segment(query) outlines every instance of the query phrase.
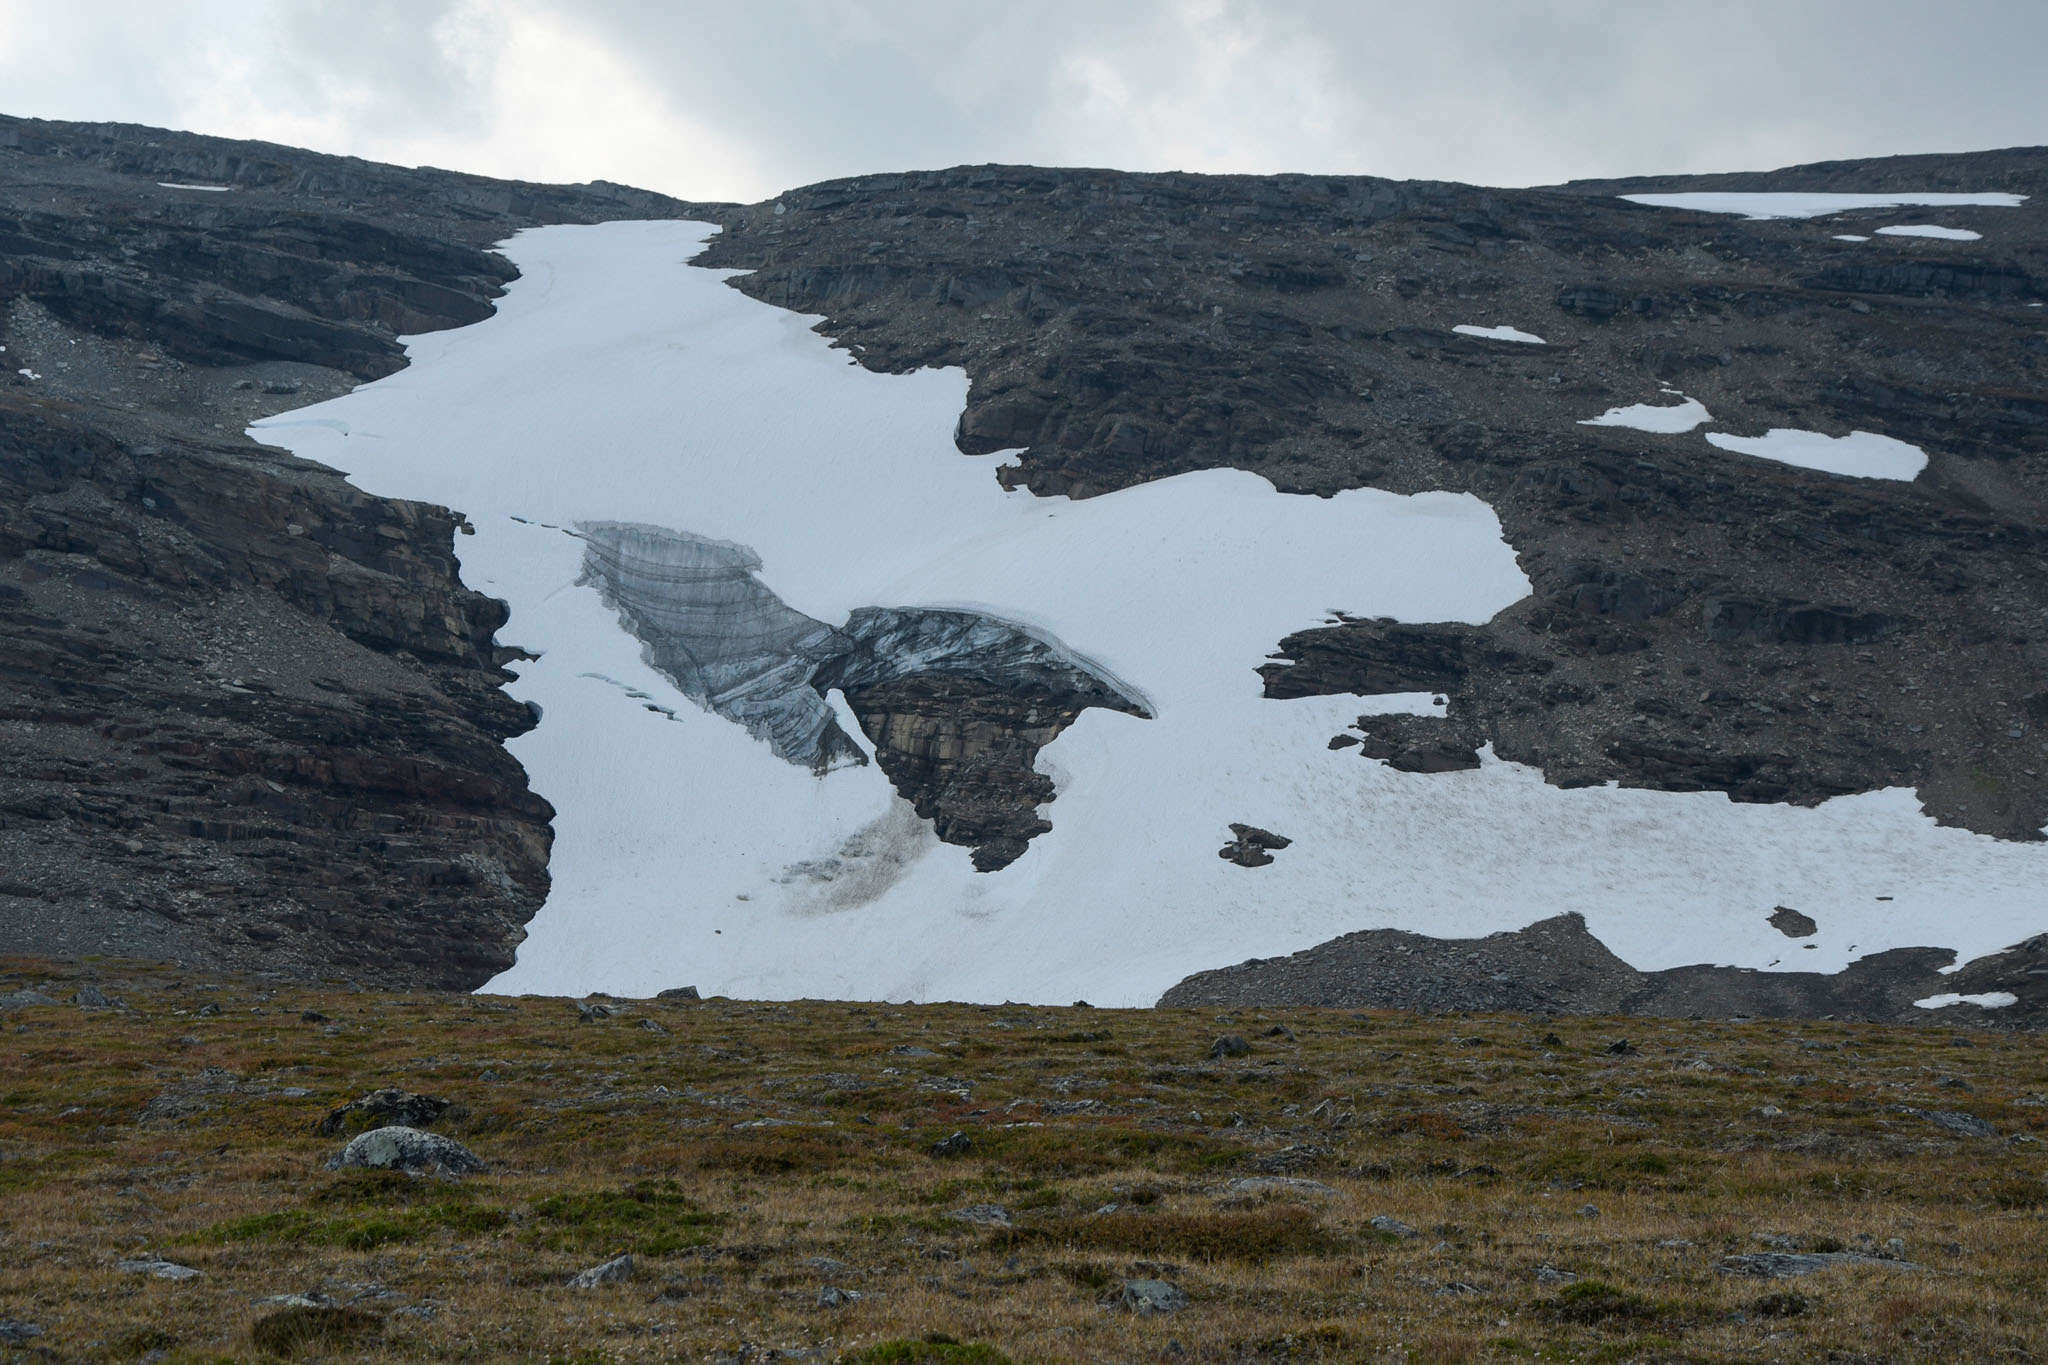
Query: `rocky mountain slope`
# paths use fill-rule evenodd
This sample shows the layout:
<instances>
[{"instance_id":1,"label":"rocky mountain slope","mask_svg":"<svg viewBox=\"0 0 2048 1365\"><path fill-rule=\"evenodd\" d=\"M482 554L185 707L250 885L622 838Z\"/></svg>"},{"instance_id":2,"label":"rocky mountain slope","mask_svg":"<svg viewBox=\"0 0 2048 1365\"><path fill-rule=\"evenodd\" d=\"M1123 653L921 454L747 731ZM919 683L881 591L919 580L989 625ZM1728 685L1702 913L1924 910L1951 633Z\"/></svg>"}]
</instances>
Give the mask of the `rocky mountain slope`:
<instances>
[{"instance_id":1,"label":"rocky mountain slope","mask_svg":"<svg viewBox=\"0 0 2048 1365\"><path fill-rule=\"evenodd\" d=\"M1467 490L1493 506L1535 592L1482 628L1346 620L1273 642L1269 697L1435 690L1450 700L1446 717L1371 717L1330 744L1415 773L1475 766L1482 745L1567 787L1607 782L1799 805L1889 786L1914 786L1937 820L2006 839L2037 839L2048 814L2048 655L2041 556L2048 499L2046 150L1825 165L1759 175L1505 191L1355 177L1212 177L987 167L826 183L755 206L685 205L613 186L528 187L136 129L0 123L0 300L12 383L0 388L7 630L7 724L0 932L28 952L120 951L445 985L477 984L504 963L544 890L548 813L498 744L530 720L498 693L497 608L456 581L450 549L461 513L385 501L235 435L248 419L335 394L402 363L393 336L478 320L510 268L483 248L526 223L694 215L725 226L700 264L746 269L736 288L803 313L871 370L961 366L973 383L956 441L968 455L1021 449L1004 481L1079 498L1194 469L1246 468L1290 492ZM1030 759L1047 735L1043 681L957 670L864 686L855 708L887 774L944 838L1016 856L1048 794ZM1613 407L1673 401L1696 398L1726 432L1873 430L1923 448L1929 466L1912 482L1841 478L1587 419ZM1685 188L2031 194L2027 207L1941 209L1978 241L1874 235L1876 225L1934 221L1929 210L1775 222L1641 206L1618 195ZM1394 946L1364 934L1332 945L1348 1005L1392 1002L1359 986ZM1231 999L1304 999L1302 980L1231 972ZM1905 1009L1903 975L1844 1008ZM1654 1007L1639 981L1614 985L1597 1008ZM1776 1009L1813 1012L1836 987L1792 988ZM1524 328L1545 345L1454 332L1459 326Z\"/></svg>"},{"instance_id":2,"label":"rocky mountain slope","mask_svg":"<svg viewBox=\"0 0 2048 1365\"><path fill-rule=\"evenodd\" d=\"M550 811L501 744L533 720L498 690L500 604L461 585L452 551L459 513L366 496L333 473L241 436L250 419L333 395L402 367L397 337L485 318L512 269L487 246L528 224L680 214L686 206L618 186L535 187L128 127L0 119L0 634L0 939L16 952L71 956L109 951L409 984L471 987L505 966L546 890Z\"/></svg>"}]
</instances>

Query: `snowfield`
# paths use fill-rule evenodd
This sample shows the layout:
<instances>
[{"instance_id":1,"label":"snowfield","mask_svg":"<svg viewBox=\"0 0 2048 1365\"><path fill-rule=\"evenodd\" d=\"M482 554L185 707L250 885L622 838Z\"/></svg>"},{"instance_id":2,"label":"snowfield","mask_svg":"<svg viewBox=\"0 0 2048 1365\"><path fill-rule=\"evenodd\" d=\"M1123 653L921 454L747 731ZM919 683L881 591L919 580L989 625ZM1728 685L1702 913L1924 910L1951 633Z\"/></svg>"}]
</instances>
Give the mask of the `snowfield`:
<instances>
[{"instance_id":1,"label":"snowfield","mask_svg":"<svg viewBox=\"0 0 2048 1365\"><path fill-rule=\"evenodd\" d=\"M1918 447L1893 438L1858 430L1840 438L1810 431L1773 428L1760 437L1747 438L1725 433L1707 433L1706 441L1720 449L1843 476L1911 481L1927 466L1926 453Z\"/></svg>"},{"instance_id":2,"label":"snowfield","mask_svg":"<svg viewBox=\"0 0 2048 1365\"><path fill-rule=\"evenodd\" d=\"M1876 210L1905 207L2021 207L2029 196L2010 193L1906 193L1740 192L1700 191L1622 195L1621 199L1641 205L1744 216L1752 220L1817 218L1854 210Z\"/></svg>"},{"instance_id":3,"label":"snowfield","mask_svg":"<svg viewBox=\"0 0 2048 1365\"><path fill-rule=\"evenodd\" d=\"M497 991L646 993L688 983L724 995L1145 1004L1188 973L1387 925L1454 937L1511 929L1572 909L1620 956L1644 969L1706 962L1829 971L1883 948L1934 943L1976 957L2038 931L2048 850L1935 826L1907 790L1867 793L1808 809L1736 804L1719 795L1558 788L1489 754L1476 772L1405 774L1326 743L1370 711L1441 709L1429 695L1265 700L1256 670L1286 634L1346 613L1414 621L1485 621L1529 590L1490 508L1466 494L1286 496L1255 475L1227 470L1186 475L1079 503L1000 488L992 459L961 457L949 439L967 390L959 371L876 376L831 349L804 318L752 301L687 261L714 229L702 224L619 223L527 231L502 247L523 272L485 323L409 339L410 368L339 399L258 423L252 435L343 470L368 491L458 507L477 529L457 542L466 582L512 604L501 639L535 652L509 690L541 707L541 724L510 746L557 812L552 894ZM793 609L835 625L859 607L961 607L1025 626L1085 658L1145 700L1152 718L1090 709L1039 756L1059 795L1043 811L1055 827L1000 873L973 872L967 850L941 844L871 763L817 774L688 699L654 667L585 577L580 522L643 522L743 546L760 560L759 579ZM1236 820L1292 837L1273 865L1248 870L1216 856ZM1795 906L1821 926L1795 953L1766 919L1777 905ZM837 693L828 698L848 736L867 742Z\"/></svg>"},{"instance_id":4,"label":"snowfield","mask_svg":"<svg viewBox=\"0 0 2048 1365\"><path fill-rule=\"evenodd\" d=\"M1682 401L1675 404L1640 404L1611 408L1598 417L1580 420L1579 425L1624 427L1657 434L1680 434L1689 432L1712 419L1708 410L1697 400L1667 388L1666 394L1679 397Z\"/></svg>"}]
</instances>

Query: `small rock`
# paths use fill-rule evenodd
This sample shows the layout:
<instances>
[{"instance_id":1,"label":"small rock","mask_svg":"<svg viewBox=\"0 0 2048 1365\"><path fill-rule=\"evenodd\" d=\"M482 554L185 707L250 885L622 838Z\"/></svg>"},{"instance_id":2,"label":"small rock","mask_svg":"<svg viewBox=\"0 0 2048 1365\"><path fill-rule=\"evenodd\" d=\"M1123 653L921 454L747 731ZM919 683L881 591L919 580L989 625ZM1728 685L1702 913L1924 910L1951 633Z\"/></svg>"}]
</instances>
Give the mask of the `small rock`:
<instances>
[{"instance_id":1,"label":"small rock","mask_svg":"<svg viewBox=\"0 0 2048 1365\"><path fill-rule=\"evenodd\" d=\"M1908 1111L1944 1130L1961 1136L1982 1138L1997 1137L1997 1130L1992 1124L1973 1115L1957 1111Z\"/></svg>"},{"instance_id":2,"label":"small rock","mask_svg":"<svg viewBox=\"0 0 2048 1365\"><path fill-rule=\"evenodd\" d=\"M39 1325L19 1320L0 1320L0 1343L19 1345L43 1334L43 1329Z\"/></svg>"},{"instance_id":3,"label":"small rock","mask_svg":"<svg viewBox=\"0 0 2048 1365\"><path fill-rule=\"evenodd\" d=\"M662 1036L670 1035L670 1030L655 1020L649 1017L642 1017L638 1022L638 1027L646 1031Z\"/></svg>"},{"instance_id":4,"label":"small rock","mask_svg":"<svg viewBox=\"0 0 2048 1365\"><path fill-rule=\"evenodd\" d=\"M945 1215L948 1220L971 1225L1004 1228L1014 1227L1014 1221L1010 1212L1002 1206L990 1204L975 1204L951 1211Z\"/></svg>"},{"instance_id":5,"label":"small rock","mask_svg":"<svg viewBox=\"0 0 2048 1365\"><path fill-rule=\"evenodd\" d=\"M304 1010L299 1017L302 1023L325 1023L330 1022L329 1017L315 1010Z\"/></svg>"},{"instance_id":6,"label":"small rock","mask_svg":"<svg viewBox=\"0 0 2048 1365\"><path fill-rule=\"evenodd\" d=\"M1607 1046L1603 1051L1608 1055L1627 1055L1634 1051L1632 1043L1626 1039L1621 1039Z\"/></svg>"},{"instance_id":7,"label":"small rock","mask_svg":"<svg viewBox=\"0 0 2048 1365\"><path fill-rule=\"evenodd\" d=\"M1260 828L1233 821L1229 827L1235 838L1219 849L1219 857L1245 867L1257 867L1269 865L1274 861L1269 850L1282 850L1291 845L1291 839Z\"/></svg>"},{"instance_id":8,"label":"small rock","mask_svg":"<svg viewBox=\"0 0 2048 1365\"><path fill-rule=\"evenodd\" d=\"M588 1023L611 1018L614 1012L609 1006L600 1003L578 1002L577 1007L579 1022Z\"/></svg>"},{"instance_id":9,"label":"small rock","mask_svg":"<svg viewBox=\"0 0 2048 1365\"><path fill-rule=\"evenodd\" d=\"M857 1302L862 1296L860 1292L827 1285L820 1290L816 1304L822 1308L836 1308Z\"/></svg>"},{"instance_id":10,"label":"small rock","mask_svg":"<svg viewBox=\"0 0 2048 1365\"><path fill-rule=\"evenodd\" d=\"M194 1014L198 1017L218 1017L222 1012L222 1006L216 1002L208 1002L197 1009Z\"/></svg>"},{"instance_id":11,"label":"small rock","mask_svg":"<svg viewBox=\"0 0 2048 1365\"><path fill-rule=\"evenodd\" d=\"M1556 1268L1546 1264L1538 1267L1534 1276L1540 1284L1555 1286L1571 1284L1579 1280L1580 1276L1576 1273Z\"/></svg>"},{"instance_id":12,"label":"small rock","mask_svg":"<svg viewBox=\"0 0 2048 1365\"><path fill-rule=\"evenodd\" d=\"M826 1277L843 1277L852 1273L852 1267L845 1263L834 1258L823 1256L809 1258L806 1263L809 1268Z\"/></svg>"},{"instance_id":13,"label":"small rock","mask_svg":"<svg viewBox=\"0 0 2048 1365\"><path fill-rule=\"evenodd\" d=\"M364 1128L394 1126L417 1129L429 1127L452 1107L448 1100L393 1088L383 1088L366 1093L330 1111L318 1124L316 1131L321 1136L336 1136L353 1127Z\"/></svg>"},{"instance_id":14,"label":"small rock","mask_svg":"<svg viewBox=\"0 0 2048 1365\"><path fill-rule=\"evenodd\" d=\"M972 1149L972 1140L963 1131L955 1131L950 1135L935 1142L930 1149L932 1155L939 1157L951 1157L963 1155Z\"/></svg>"},{"instance_id":15,"label":"small rock","mask_svg":"<svg viewBox=\"0 0 2048 1365\"><path fill-rule=\"evenodd\" d=\"M582 1290L592 1289L605 1285L620 1283L633 1278L636 1269L634 1256L625 1254L577 1273L568 1283L571 1288Z\"/></svg>"},{"instance_id":16,"label":"small rock","mask_svg":"<svg viewBox=\"0 0 2048 1365\"><path fill-rule=\"evenodd\" d=\"M57 1006L59 1001L41 992L30 989L22 989L0 997L0 1009L19 1009L46 1006Z\"/></svg>"},{"instance_id":17,"label":"small rock","mask_svg":"<svg viewBox=\"0 0 2048 1365\"><path fill-rule=\"evenodd\" d=\"M1798 1247L1797 1239L1788 1235L1758 1232L1752 1234L1752 1241L1778 1251L1796 1251Z\"/></svg>"},{"instance_id":18,"label":"small rock","mask_svg":"<svg viewBox=\"0 0 2048 1365\"><path fill-rule=\"evenodd\" d=\"M387 1126L368 1131L351 1140L326 1166L331 1170L349 1168L390 1169L458 1175L483 1172L486 1164L467 1148L451 1139L405 1126Z\"/></svg>"},{"instance_id":19,"label":"small rock","mask_svg":"<svg viewBox=\"0 0 2048 1365\"><path fill-rule=\"evenodd\" d=\"M1776 1105L1764 1105L1753 1111L1755 1116L1767 1119L1781 1117L1784 1111Z\"/></svg>"},{"instance_id":20,"label":"small rock","mask_svg":"<svg viewBox=\"0 0 2048 1365\"><path fill-rule=\"evenodd\" d=\"M694 986L685 986L662 990L654 997L659 1000L697 1000L701 998L698 989Z\"/></svg>"},{"instance_id":21,"label":"small rock","mask_svg":"<svg viewBox=\"0 0 2048 1365\"><path fill-rule=\"evenodd\" d=\"M1597 1219L1601 1217L1601 1211L1597 1205L1589 1203L1580 1207L1577 1211L1579 1216L1588 1219Z\"/></svg>"},{"instance_id":22,"label":"small rock","mask_svg":"<svg viewBox=\"0 0 2048 1365\"><path fill-rule=\"evenodd\" d=\"M1188 1307L1189 1297L1180 1287L1168 1281L1149 1279L1134 1279L1125 1281L1121 1289L1110 1301L1111 1308L1141 1316L1165 1315Z\"/></svg>"},{"instance_id":23,"label":"small rock","mask_svg":"<svg viewBox=\"0 0 2048 1365\"><path fill-rule=\"evenodd\" d=\"M1818 929L1817 922L1812 918L1790 907L1776 906L1767 921L1786 937L1796 939L1815 936Z\"/></svg>"},{"instance_id":24,"label":"small rock","mask_svg":"<svg viewBox=\"0 0 2048 1365\"><path fill-rule=\"evenodd\" d=\"M1252 1050L1250 1043L1239 1035L1224 1035L1215 1039L1208 1053L1210 1059L1215 1060L1249 1055Z\"/></svg>"},{"instance_id":25,"label":"small rock","mask_svg":"<svg viewBox=\"0 0 2048 1365\"><path fill-rule=\"evenodd\" d=\"M1367 1221L1374 1230L1404 1239L1414 1239L1420 1235L1415 1228L1399 1220L1387 1215L1375 1215Z\"/></svg>"},{"instance_id":26,"label":"small rock","mask_svg":"<svg viewBox=\"0 0 2048 1365\"><path fill-rule=\"evenodd\" d=\"M1872 1266L1917 1270L1922 1268L1910 1262L1883 1259L1851 1252L1823 1253L1801 1253L1765 1252L1724 1257L1717 1267L1719 1273L1762 1278L1793 1278L1811 1274L1839 1266Z\"/></svg>"},{"instance_id":27,"label":"small rock","mask_svg":"<svg viewBox=\"0 0 2048 1365\"><path fill-rule=\"evenodd\" d=\"M117 1008L117 1002L103 993L96 985L88 983L80 987L72 997L73 1003L80 1008L89 1009Z\"/></svg>"},{"instance_id":28,"label":"small rock","mask_svg":"<svg viewBox=\"0 0 2048 1365\"><path fill-rule=\"evenodd\" d=\"M124 1272L148 1275L155 1278L176 1281L182 1281L200 1277L204 1274L196 1269L165 1260L152 1258L148 1259L121 1260L117 1267Z\"/></svg>"},{"instance_id":29,"label":"small rock","mask_svg":"<svg viewBox=\"0 0 2048 1365\"><path fill-rule=\"evenodd\" d=\"M1268 1193L1306 1195L1321 1197L1333 1196L1338 1192L1328 1184L1305 1178L1277 1176L1261 1176L1232 1179L1218 1193L1218 1197L1256 1195Z\"/></svg>"}]
</instances>

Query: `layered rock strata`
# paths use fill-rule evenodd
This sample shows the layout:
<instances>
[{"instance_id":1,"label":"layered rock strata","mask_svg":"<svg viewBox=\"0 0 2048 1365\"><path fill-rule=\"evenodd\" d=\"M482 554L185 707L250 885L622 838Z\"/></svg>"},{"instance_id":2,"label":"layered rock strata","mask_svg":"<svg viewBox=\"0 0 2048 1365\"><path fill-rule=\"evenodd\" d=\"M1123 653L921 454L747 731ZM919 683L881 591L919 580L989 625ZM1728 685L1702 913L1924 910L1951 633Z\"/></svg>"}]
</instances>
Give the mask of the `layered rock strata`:
<instances>
[{"instance_id":1,"label":"layered rock strata","mask_svg":"<svg viewBox=\"0 0 2048 1365\"><path fill-rule=\"evenodd\" d=\"M503 606L464 587L457 572L458 513L369 495L331 472L240 436L249 420L340 393L403 365L399 335L478 321L513 272L487 245L526 224L672 214L683 206L622 188L526 186L134 128L0 119L0 657L0 939L8 952L56 956L110 953L402 986L473 987L505 967L548 886L549 811L503 746L534 718L503 694L495 637ZM217 192L162 187L159 182L225 185Z\"/></svg>"}]
</instances>

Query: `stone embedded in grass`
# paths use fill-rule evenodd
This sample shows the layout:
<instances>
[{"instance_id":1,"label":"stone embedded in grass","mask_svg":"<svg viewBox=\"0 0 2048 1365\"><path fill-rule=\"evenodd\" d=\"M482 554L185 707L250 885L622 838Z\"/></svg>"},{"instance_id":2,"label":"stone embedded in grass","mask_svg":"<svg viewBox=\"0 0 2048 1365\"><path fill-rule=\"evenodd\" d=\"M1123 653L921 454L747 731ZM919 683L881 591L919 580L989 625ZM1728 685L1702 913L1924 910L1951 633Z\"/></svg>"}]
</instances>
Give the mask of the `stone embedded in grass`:
<instances>
[{"instance_id":1,"label":"stone embedded in grass","mask_svg":"<svg viewBox=\"0 0 2048 1365\"><path fill-rule=\"evenodd\" d=\"M1179 1311L1189 1305L1189 1296L1178 1286L1168 1281L1148 1279L1132 1279L1124 1282L1120 1291L1111 1298L1108 1305L1113 1309L1132 1313L1139 1316L1163 1315Z\"/></svg>"},{"instance_id":2,"label":"stone embedded in grass","mask_svg":"<svg viewBox=\"0 0 2048 1365\"><path fill-rule=\"evenodd\" d=\"M194 1268L157 1258L121 1260L117 1267L124 1272L146 1274L154 1278L176 1281L187 1280L203 1276L203 1272Z\"/></svg>"},{"instance_id":3,"label":"stone embedded in grass","mask_svg":"<svg viewBox=\"0 0 2048 1365\"><path fill-rule=\"evenodd\" d=\"M21 1345L36 1337L43 1335L43 1329L37 1324L16 1320L0 1320L0 1343L11 1345Z\"/></svg>"},{"instance_id":4,"label":"stone embedded in grass","mask_svg":"<svg viewBox=\"0 0 2048 1365\"><path fill-rule=\"evenodd\" d=\"M1992 1124L1973 1115L1957 1111L1926 1111L1908 1108L1900 1112L1923 1119L1946 1131L1960 1136L1984 1138L1997 1136L1997 1130Z\"/></svg>"},{"instance_id":5,"label":"stone embedded in grass","mask_svg":"<svg viewBox=\"0 0 2048 1365\"><path fill-rule=\"evenodd\" d=\"M950 1135L935 1142L930 1149L932 1155L939 1157L951 1157L963 1155L970 1151L973 1145L972 1139L962 1131L955 1131Z\"/></svg>"},{"instance_id":6,"label":"stone embedded in grass","mask_svg":"<svg viewBox=\"0 0 2048 1365\"><path fill-rule=\"evenodd\" d=\"M820 1290L816 1304L822 1308L835 1308L852 1304L858 1301L863 1297L860 1292L827 1285Z\"/></svg>"},{"instance_id":7,"label":"stone embedded in grass","mask_svg":"<svg viewBox=\"0 0 2048 1365\"><path fill-rule=\"evenodd\" d=\"M1233 1179L1216 1192L1216 1198L1223 1198L1272 1194L1301 1195L1328 1197L1337 1194L1336 1189L1321 1182L1300 1177L1260 1176Z\"/></svg>"},{"instance_id":8,"label":"stone embedded in grass","mask_svg":"<svg viewBox=\"0 0 2048 1365\"><path fill-rule=\"evenodd\" d=\"M568 1282L571 1288L586 1290L626 1281L634 1276L636 1269L634 1257L629 1253L581 1271Z\"/></svg>"},{"instance_id":9,"label":"stone embedded in grass","mask_svg":"<svg viewBox=\"0 0 2048 1365\"><path fill-rule=\"evenodd\" d=\"M1251 1044L1241 1036L1233 1035L1225 1035L1217 1038L1212 1044L1208 1054L1212 1060L1246 1056L1252 1052Z\"/></svg>"},{"instance_id":10,"label":"stone embedded in grass","mask_svg":"<svg viewBox=\"0 0 2048 1365\"><path fill-rule=\"evenodd\" d=\"M948 1220L971 1225L1001 1228L1014 1227L1014 1220L1009 1210L999 1205L987 1204L975 1204L953 1210L945 1215Z\"/></svg>"},{"instance_id":11,"label":"stone embedded in grass","mask_svg":"<svg viewBox=\"0 0 2048 1365\"><path fill-rule=\"evenodd\" d=\"M1914 1263L1847 1252L1801 1253L1768 1252L1725 1256L1716 1268L1722 1274L1761 1278L1795 1278L1837 1267L1878 1267L1916 1271L1924 1268Z\"/></svg>"},{"instance_id":12,"label":"stone embedded in grass","mask_svg":"<svg viewBox=\"0 0 2048 1365\"><path fill-rule=\"evenodd\" d=\"M451 1139L404 1126L388 1126L368 1131L351 1140L325 1167L330 1170L354 1168L430 1172L449 1175L476 1174L487 1169L484 1162L463 1145Z\"/></svg>"},{"instance_id":13,"label":"stone embedded in grass","mask_svg":"<svg viewBox=\"0 0 2048 1365\"><path fill-rule=\"evenodd\" d=\"M1376 1215L1368 1220L1369 1226L1376 1231L1406 1240L1413 1239L1420 1235L1416 1229L1402 1221L1387 1215Z\"/></svg>"},{"instance_id":14,"label":"stone embedded in grass","mask_svg":"<svg viewBox=\"0 0 2048 1365\"><path fill-rule=\"evenodd\" d=\"M418 1129L429 1127L451 1108L450 1101L393 1088L383 1088L369 1092L334 1109L318 1124L316 1131L321 1136L335 1136L349 1129L394 1126Z\"/></svg>"}]
</instances>

